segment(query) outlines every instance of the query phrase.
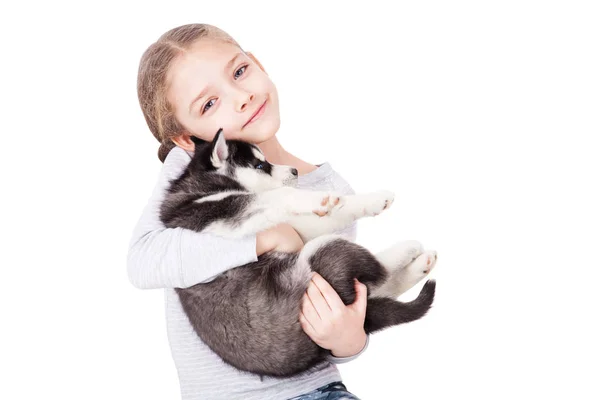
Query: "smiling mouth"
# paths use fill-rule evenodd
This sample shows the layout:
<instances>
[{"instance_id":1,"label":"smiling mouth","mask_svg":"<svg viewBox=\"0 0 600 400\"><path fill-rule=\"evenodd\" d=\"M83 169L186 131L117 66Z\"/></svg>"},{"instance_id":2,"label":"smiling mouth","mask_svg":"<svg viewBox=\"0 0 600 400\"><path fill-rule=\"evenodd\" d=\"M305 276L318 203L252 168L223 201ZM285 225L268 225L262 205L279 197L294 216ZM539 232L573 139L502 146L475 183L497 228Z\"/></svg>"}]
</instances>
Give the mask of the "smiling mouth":
<instances>
[{"instance_id":1,"label":"smiling mouth","mask_svg":"<svg viewBox=\"0 0 600 400\"><path fill-rule=\"evenodd\" d=\"M266 101L267 103L266 99L265 101L259 108L252 116L243 126L244 127L255 121L260 118L260 117L264 112L265 106L266 108Z\"/></svg>"}]
</instances>

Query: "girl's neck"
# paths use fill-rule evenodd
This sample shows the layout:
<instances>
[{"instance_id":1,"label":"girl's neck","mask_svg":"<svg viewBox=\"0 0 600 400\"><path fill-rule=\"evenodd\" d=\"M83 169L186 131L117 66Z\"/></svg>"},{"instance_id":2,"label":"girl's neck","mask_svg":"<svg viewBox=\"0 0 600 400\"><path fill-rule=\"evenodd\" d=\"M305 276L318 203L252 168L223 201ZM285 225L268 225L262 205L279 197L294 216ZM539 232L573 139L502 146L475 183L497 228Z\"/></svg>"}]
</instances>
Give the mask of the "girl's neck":
<instances>
[{"instance_id":1,"label":"girl's neck","mask_svg":"<svg viewBox=\"0 0 600 400\"><path fill-rule=\"evenodd\" d=\"M276 136L271 137L273 138L259 144L258 145L268 161L273 164L282 165L287 165L297 169L300 176L317 169L317 167L298 158L285 150L278 140Z\"/></svg>"}]
</instances>

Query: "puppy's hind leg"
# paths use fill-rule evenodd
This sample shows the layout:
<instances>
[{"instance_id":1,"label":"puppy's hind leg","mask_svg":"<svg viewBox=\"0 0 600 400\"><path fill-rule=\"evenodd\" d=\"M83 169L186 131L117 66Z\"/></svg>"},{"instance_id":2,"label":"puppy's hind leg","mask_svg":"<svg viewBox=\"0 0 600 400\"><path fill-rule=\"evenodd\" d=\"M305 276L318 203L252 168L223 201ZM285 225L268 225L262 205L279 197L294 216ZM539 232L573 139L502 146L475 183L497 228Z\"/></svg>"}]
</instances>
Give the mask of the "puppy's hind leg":
<instances>
[{"instance_id":1,"label":"puppy's hind leg","mask_svg":"<svg viewBox=\"0 0 600 400\"><path fill-rule=\"evenodd\" d=\"M420 242L412 240L399 242L375 255L378 260L387 270L391 274L404 268L419 256L424 250L422 245Z\"/></svg>"},{"instance_id":2,"label":"puppy's hind leg","mask_svg":"<svg viewBox=\"0 0 600 400\"><path fill-rule=\"evenodd\" d=\"M386 282L373 293L373 296L382 297L396 298L410 289L430 273L435 266L437 259L437 253L434 251L428 251L422 252L421 248L420 250L413 254L417 254L416 258L410 260L402 267L391 272ZM392 253L387 251L389 256L389 261L393 260ZM399 257L405 263L406 258ZM383 264L387 266L394 264Z\"/></svg>"},{"instance_id":3,"label":"puppy's hind leg","mask_svg":"<svg viewBox=\"0 0 600 400\"><path fill-rule=\"evenodd\" d=\"M396 298L410 289L423 279L432 271L436 264L437 260L437 252L429 250L419 256L405 268L398 272L392 277L398 284L395 292L392 292L392 297Z\"/></svg>"}]
</instances>

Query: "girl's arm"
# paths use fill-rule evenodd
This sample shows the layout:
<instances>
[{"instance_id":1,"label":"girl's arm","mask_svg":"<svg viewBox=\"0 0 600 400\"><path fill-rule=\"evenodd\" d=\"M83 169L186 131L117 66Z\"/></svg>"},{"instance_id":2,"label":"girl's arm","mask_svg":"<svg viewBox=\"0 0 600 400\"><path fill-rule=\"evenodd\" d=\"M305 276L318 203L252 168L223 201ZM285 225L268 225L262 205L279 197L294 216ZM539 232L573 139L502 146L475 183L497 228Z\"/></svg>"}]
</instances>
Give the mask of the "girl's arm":
<instances>
[{"instance_id":1,"label":"girl's arm","mask_svg":"<svg viewBox=\"0 0 600 400\"><path fill-rule=\"evenodd\" d=\"M128 250L127 265L129 279L134 286L145 289L156 288L186 288L202 282L208 282L224 271L257 260L257 235L251 235L238 239L229 239L206 233L200 233L180 228L166 228L159 218L159 209L170 180L175 179L181 174L192 158L183 149L174 148L166 158L156 187L133 231Z\"/></svg>"}]
</instances>

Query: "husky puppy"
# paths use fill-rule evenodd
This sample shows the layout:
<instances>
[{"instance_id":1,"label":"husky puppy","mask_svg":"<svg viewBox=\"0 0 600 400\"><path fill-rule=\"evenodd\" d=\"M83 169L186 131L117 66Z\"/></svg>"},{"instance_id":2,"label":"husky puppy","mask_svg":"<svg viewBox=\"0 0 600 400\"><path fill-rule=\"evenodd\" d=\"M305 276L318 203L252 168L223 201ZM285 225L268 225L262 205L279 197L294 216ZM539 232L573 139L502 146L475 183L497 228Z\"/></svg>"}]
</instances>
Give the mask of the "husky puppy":
<instances>
[{"instance_id":1,"label":"husky puppy","mask_svg":"<svg viewBox=\"0 0 600 400\"><path fill-rule=\"evenodd\" d=\"M203 341L227 363L241 370L268 376L287 377L307 371L326 359L328 351L315 344L304 332L299 321L301 302L314 270L331 284L345 304L350 304L355 300L354 278L365 284L369 292L364 329L368 333L419 319L427 313L434 299L435 281L429 279L415 300L405 304L395 299L423 278L433 267L437 257L434 252L424 253L420 244L413 241L402 242L376 255L339 235L330 234L347 226L358 218L377 215L392 204L394 194L384 191L361 195L344 196L334 193L295 189L298 172L292 167L269 164L257 146L241 141L226 141L220 129L211 143L192 137L195 144L194 156L186 169L179 178L172 181L161 207L161 219L167 227L177 227L229 237L239 237L260 232L283 222L291 223L305 241L305 245L299 253L268 252L258 257L258 261L226 271L210 282L176 290L192 326Z\"/></svg>"}]
</instances>

